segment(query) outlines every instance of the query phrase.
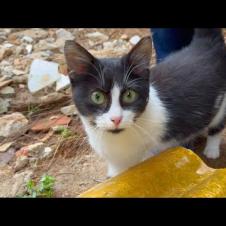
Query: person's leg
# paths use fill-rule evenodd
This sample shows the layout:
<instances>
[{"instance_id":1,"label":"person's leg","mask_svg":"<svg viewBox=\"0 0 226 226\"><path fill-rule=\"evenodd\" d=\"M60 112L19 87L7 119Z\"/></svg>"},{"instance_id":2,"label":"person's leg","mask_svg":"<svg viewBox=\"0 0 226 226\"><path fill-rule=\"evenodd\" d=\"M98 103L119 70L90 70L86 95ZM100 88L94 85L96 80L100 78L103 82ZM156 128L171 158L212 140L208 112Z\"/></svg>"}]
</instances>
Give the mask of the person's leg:
<instances>
[{"instance_id":1,"label":"person's leg","mask_svg":"<svg viewBox=\"0 0 226 226\"><path fill-rule=\"evenodd\" d=\"M151 28L151 31L154 47L156 51L157 64L170 54L175 51L179 50L184 47L188 45L191 41L193 36L194 30L195 29L175 28Z\"/></svg>"}]
</instances>

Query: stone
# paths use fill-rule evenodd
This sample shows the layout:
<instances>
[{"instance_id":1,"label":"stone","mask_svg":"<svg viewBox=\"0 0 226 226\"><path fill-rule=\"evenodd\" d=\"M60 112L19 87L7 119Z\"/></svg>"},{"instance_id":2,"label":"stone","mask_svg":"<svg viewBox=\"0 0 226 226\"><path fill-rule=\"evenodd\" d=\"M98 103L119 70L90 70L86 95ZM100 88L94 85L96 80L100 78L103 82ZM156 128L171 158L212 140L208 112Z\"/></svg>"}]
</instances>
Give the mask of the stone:
<instances>
[{"instance_id":1,"label":"stone","mask_svg":"<svg viewBox=\"0 0 226 226\"><path fill-rule=\"evenodd\" d=\"M0 81L0 89L8 85L14 81L10 79L5 81L3 80L4 81ZM7 76L4 77L7 78Z\"/></svg>"},{"instance_id":2,"label":"stone","mask_svg":"<svg viewBox=\"0 0 226 226\"><path fill-rule=\"evenodd\" d=\"M28 149L25 148L21 148L20 150L15 153L17 158L20 156L28 156Z\"/></svg>"},{"instance_id":3,"label":"stone","mask_svg":"<svg viewBox=\"0 0 226 226\"><path fill-rule=\"evenodd\" d=\"M56 35L57 39L69 40L73 40L74 38L75 37L71 34L72 33L62 28L60 30L59 28L56 32Z\"/></svg>"},{"instance_id":4,"label":"stone","mask_svg":"<svg viewBox=\"0 0 226 226\"><path fill-rule=\"evenodd\" d=\"M28 75L27 74L23 74L25 75L15 76L13 78L13 82L15 83L26 83L28 78ZM19 84L21 85L23 84Z\"/></svg>"},{"instance_id":5,"label":"stone","mask_svg":"<svg viewBox=\"0 0 226 226\"><path fill-rule=\"evenodd\" d=\"M10 86L7 86L1 89L0 90L0 94L3 96L8 96L6 97L11 96L15 94L15 92L14 88Z\"/></svg>"},{"instance_id":6,"label":"stone","mask_svg":"<svg viewBox=\"0 0 226 226\"><path fill-rule=\"evenodd\" d=\"M44 149L45 146L44 143L40 142L26 146L22 147L17 153L17 156L21 156L36 157L40 156L40 155Z\"/></svg>"},{"instance_id":7,"label":"stone","mask_svg":"<svg viewBox=\"0 0 226 226\"><path fill-rule=\"evenodd\" d=\"M15 35L17 37L21 38L25 36L28 36L32 38L33 40L38 41L38 40L47 38L48 34L48 31L44 30L45 29L35 28L31 28L33 29L29 29L13 33L13 35Z\"/></svg>"},{"instance_id":8,"label":"stone","mask_svg":"<svg viewBox=\"0 0 226 226\"><path fill-rule=\"evenodd\" d=\"M120 38L124 40L128 40L130 38L125 34L123 34Z\"/></svg>"},{"instance_id":9,"label":"stone","mask_svg":"<svg viewBox=\"0 0 226 226\"><path fill-rule=\"evenodd\" d=\"M97 42L97 41L100 42L104 42L108 40L110 38L108 36L100 32L93 32L91 33L87 33L85 36L88 38L92 39Z\"/></svg>"},{"instance_id":10,"label":"stone","mask_svg":"<svg viewBox=\"0 0 226 226\"><path fill-rule=\"evenodd\" d=\"M54 42L50 42L47 40L41 40L34 46L34 50L37 52L42 51L50 50L54 52L59 52L63 53L63 49L65 41L66 40L60 39L58 39Z\"/></svg>"},{"instance_id":11,"label":"stone","mask_svg":"<svg viewBox=\"0 0 226 226\"><path fill-rule=\"evenodd\" d=\"M3 67L1 72L3 76L7 76L5 77L9 78L13 77L14 73L13 75L13 69L12 65L7 66Z\"/></svg>"},{"instance_id":12,"label":"stone","mask_svg":"<svg viewBox=\"0 0 226 226\"><path fill-rule=\"evenodd\" d=\"M14 148L10 148L5 152L1 152L0 155L0 166L5 166L12 160L13 160L15 152L15 149Z\"/></svg>"},{"instance_id":13,"label":"stone","mask_svg":"<svg viewBox=\"0 0 226 226\"><path fill-rule=\"evenodd\" d=\"M21 40L26 43L32 43L33 42L33 38L29 36L23 36L23 38Z\"/></svg>"},{"instance_id":14,"label":"stone","mask_svg":"<svg viewBox=\"0 0 226 226\"><path fill-rule=\"evenodd\" d=\"M140 36L136 35L132 37L131 37L129 41L131 44L136 45L140 40L141 39Z\"/></svg>"},{"instance_id":15,"label":"stone","mask_svg":"<svg viewBox=\"0 0 226 226\"><path fill-rule=\"evenodd\" d=\"M11 49L5 48L1 48L0 51L0 61L1 61L5 58L10 56L13 52Z\"/></svg>"},{"instance_id":16,"label":"stone","mask_svg":"<svg viewBox=\"0 0 226 226\"><path fill-rule=\"evenodd\" d=\"M63 114L68 116L75 115L77 114L77 110L75 106L76 105L71 105L63 107L59 110L63 113Z\"/></svg>"},{"instance_id":17,"label":"stone","mask_svg":"<svg viewBox=\"0 0 226 226\"><path fill-rule=\"evenodd\" d=\"M11 190L9 192L8 196L10 197L23 196L26 192L26 185L27 183L31 178L33 174L33 171L29 170L27 170L23 172L19 172L14 175L12 179L11 186Z\"/></svg>"},{"instance_id":18,"label":"stone","mask_svg":"<svg viewBox=\"0 0 226 226\"><path fill-rule=\"evenodd\" d=\"M27 156L19 156L16 160L15 166L14 167L14 171L16 172L21 170L27 166L29 162L29 160Z\"/></svg>"},{"instance_id":19,"label":"stone","mask_svg":"<svg viewBox=\"0 0 226 226\"><path fill-rule=\"evenodd\" d=\"M26 72L27 71L23 70L14 69L13 71L12 69L12 73L17 76L26 74Z\"/></svg>"},{"instance_id":20,"label":"stone","mask_svg":"<svg viewBox=\"0 0 226 226\"><path fill-rule=\"evenodd\" d=\"M50 147L45 147L41 156L40 155L40 159L47 159L53 156L54 152L54 150Z\"/></svg>"},{"instance_id":21,"label":"stone","mask_svg":"<svg viewBox=\"0 0 226 226\"><path fill-rule=\"evenodd\" d=\"M6 152L12 145L14 142L7 142L7 143L0 145L0 154L2 152Z\"/></svg>"},{"instance_id":22,"label":"stone","mask_svg":"<svg viewBox=\"0 0 226 226\"><path fill-rule=\"evenodd\" d=\"M62 74L60 74L60 78L56 81L56 91L60 91L60 90L68 88L70 85L70 81L69 77Z\"/></svg>"},{"instance_id":23,"label":"stone","mask_svg":"<svg viewBox=\"0 0 226 226\"><path fill-rule=\"evenodd\" d=\"M56 63L46 61L38 59L37 59L33 61L31 66L30 71L28 78L28 87L30 92L33 93L34 93L46 87L51 85L60 78L60 76L58 72L58 67L60 66Z\"/></svg>"},{"instance_id":24,"label":"stone","mask_svg":"<svg viewBox=\"0 0 226 226\"><path fill-rule=\"evenodd\" d=\"M109 41L105 42L103 44L104 49L109 49L114 48L114 43Z\"/></svg>"},{"instance_id":25,"label":"stone","mask_svg":"<svg viewBox=\"0 0 226 226\"><path fill-rule=\"evenodd\" d=\"M51 128L60 125L68 125L70 123L71 119L71 118L68 117L63 115L59 115L50 117L45 119L43 119L36 121L31 129L34 132L47 131Z\"/></svg>"},{"instance_id":26,"label":"stone","mask_svg":"<svg viewBox=\"0 0 226 226\"><path fill-rule=\"evenodd\" d=\"M2 116L1 118L0 116L0 137L8 137L24 130L25 131L28 129L24 127L27 126L28 122L28 121L22 114L18 112L14 112L14 113Z\"/></svg>"},{"instance_id":27,"label":"stone","mask_svg":"<svg viewBox=\"0 0 226 226\"><path fill-rule=\"evenodd\" d=\"M10 105L9 102L10 101L2 98L0 98L0 114L5 113L7 112Z\"/></svg>"}]
</instances>

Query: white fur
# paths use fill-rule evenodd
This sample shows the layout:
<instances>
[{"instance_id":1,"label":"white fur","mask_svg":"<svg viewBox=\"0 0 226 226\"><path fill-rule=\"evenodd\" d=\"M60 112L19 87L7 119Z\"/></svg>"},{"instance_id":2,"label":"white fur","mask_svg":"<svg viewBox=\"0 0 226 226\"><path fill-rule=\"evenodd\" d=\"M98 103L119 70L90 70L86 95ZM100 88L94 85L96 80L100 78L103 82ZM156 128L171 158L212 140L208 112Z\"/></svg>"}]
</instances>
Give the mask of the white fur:
<instances>
[{"instance_id":1,"label":"white fur","mask_svg":"<svg viewBox=\"0 0 226 226\"><path fill-rule=\"evenodd\" d=\"M221 133L219 134L217 134L213 136L208 136L207 141L207 143L203 153L204 153L205 156L209 158L214 159L218 158L220 155L220 145L221 137Z\"/></svg>"},{"instance_id":2,"label":"white fur","mask_svg":"<svg viewBox=\"0 0 226 226\"><path fill-rule=\"evenodd\" d=\"M161 136L164 134L166 126L165 125L168 119L168 115L166 110L159 98L155 89L150 85L149 97L149 101L144 112L138 118L135 124L133 121L134 113L130 111L126 111L122 109L119 103L119 88L115 86L112 90L112 104L108 112L96 119L97 128L93 128L85 117L81 116L84 126L89 138L89 143L96 152L107 160L109 165L108 172L108 176L113 176L149 157L152 156L161 151L176 144L175 142L171 142L159 145L161 142ZM105 129L112 129L114 126L110 119L111 116L122 116L123 118L119 128L125 128L125 130L118 134L113 134L106 131Z\"/></svg>"},{"instance_id":3,"label":"white fur","mask_svg":"<svg viewBox=\"0 0 226 226\"><path fill-rule=\"evenodd\" d=\"M226 107L226 94L224 94L223 100L220 108L218 112L214 118L213 119L209 126L209 128L218 126L221 122L223 119L225 115ZM218 100L220 97L220 95L217 99L216 103L217 105Z\"/></svg>"},{"instance_id":4,"label":"white fur","mask_svg":"<svg viewBox=\"0 0 226 226\"><path fill-rule=\"evenodd\" d=\"M218 158L220 155L220 147L221 137L221 133L220 133L213 136L208 136L206 146L203 152L206 157L214 159ZM224 94L222 103L216 115L213 119L208 127L211 128L217 127L222 121L223 120L225 116L226 106L226 95ZM216 107L218 106L219 108L219 100L222 99L222 95L219 95L216 101L215 105Z\"/></svg>"}]
</instances>

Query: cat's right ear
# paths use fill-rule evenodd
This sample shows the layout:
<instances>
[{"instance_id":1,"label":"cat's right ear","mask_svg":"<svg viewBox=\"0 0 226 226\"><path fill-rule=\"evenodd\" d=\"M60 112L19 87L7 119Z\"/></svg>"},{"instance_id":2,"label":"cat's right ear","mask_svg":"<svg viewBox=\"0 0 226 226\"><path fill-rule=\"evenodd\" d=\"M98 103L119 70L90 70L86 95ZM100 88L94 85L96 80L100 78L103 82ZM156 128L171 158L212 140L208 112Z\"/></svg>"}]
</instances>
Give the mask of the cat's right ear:
<instances>
[{"instance_id":1,"label":"cat's right ear","mask_svg":"<svg viewBox=\"0 0 226 226\"><path fill-rule=\"evenodd\" d=\"M69 75L70 75L70 71L77 75L85 74L89 71L96 59L95 57L90 54L87 50L80 45L74 41L70 40L69 40L65 42L64 51L64 53L67 65L69 71Z\"/></svg>"},{"instance_id":2,"label":"cat's right ear","mask_svg":"<svg viewBox=\"0 0 226 226\"><path fill-rule=\"evenodd\" d=\"M133 71L139 74L140 73L141 73L148 68L149 68L151 59L152 51L152 41L150 36L149 36L141 39L131 50L127 55L127 59L128 65L133 65L134 67Z\"/></svg>"}]
</instances>

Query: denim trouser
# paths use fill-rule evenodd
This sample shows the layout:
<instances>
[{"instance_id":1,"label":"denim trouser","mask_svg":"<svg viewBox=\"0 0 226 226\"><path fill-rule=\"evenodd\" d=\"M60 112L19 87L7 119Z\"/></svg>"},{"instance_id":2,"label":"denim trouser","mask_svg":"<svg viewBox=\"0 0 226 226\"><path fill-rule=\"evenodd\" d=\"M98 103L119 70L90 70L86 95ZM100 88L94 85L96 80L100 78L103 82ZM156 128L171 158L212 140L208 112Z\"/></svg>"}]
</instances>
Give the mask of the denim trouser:
<instances>
[{"instance_id":1,"label":"denim trouser","mask_svg":"<svg viewBox=\"0 0 226 226\"><path fill-rule=\"evenodd\" d=\"M176 28L151 28L152 37L155 50L156 50L156 55L157 61L158 63L171 53L182 48L183 47L187 45L191 42L194 31L194 29Z\"/></svg>"}]
</instances>

